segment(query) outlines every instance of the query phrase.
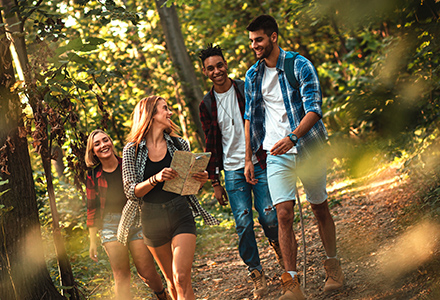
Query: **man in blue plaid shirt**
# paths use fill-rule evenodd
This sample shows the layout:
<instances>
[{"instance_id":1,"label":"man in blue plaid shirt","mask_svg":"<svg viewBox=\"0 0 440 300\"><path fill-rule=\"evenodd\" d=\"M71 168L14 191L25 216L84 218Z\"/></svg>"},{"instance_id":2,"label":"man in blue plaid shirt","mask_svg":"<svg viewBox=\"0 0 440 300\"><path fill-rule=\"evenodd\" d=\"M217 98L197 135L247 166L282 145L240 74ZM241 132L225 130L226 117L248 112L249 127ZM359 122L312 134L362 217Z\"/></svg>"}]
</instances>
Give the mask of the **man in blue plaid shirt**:
<instances>
[{"instance_id":1,"label":"man in blue plaid shirt","mask_svg":"<svg viewBox=\"0 0 440 300\"><path fill-rule=\"evenodd\" d=\"M281 277L284 294L278 299L283 300L292 299L296 300L305 299L299 284L296 264L297 260L297 242L293 231L294 209L297 177L299 177L318 223L319 233L327 255L324 265L326 273L325 292L329 292L343 287L344 278L336 252L336 240L335 225L328 206L326 187L326 165L324 154L327 135L322 119L322 96L317 72L311 62L299 54L295 58L294 53L285 51L278 46L278 27L274 17L262 15L252 21L247 28L251 45L258 60L246 73L245 86L246 107L244 116L245 120L246 153L245 172L246 179L251 185L255 183L254 167L251 160L252 154L261 146L267 153L267 177L272 200L276 207L279 225L279 242L286 272ZM288 79L288 72L293 72L297 85ZM293 60L293 64L286 63Z\"/></svg>"},{"instance_id":2,"label":"man in blue plaid shirt","mask_svg":"<svg viewBox=\"0 0 440 300\"><path fill-rule=\"evenodd\" d=\"M253 205L258 213L258 219L268 240L275 252L278 262L283 266L278 240L278 229L277 214L271 200L267 183L266 168L266 152L260 148L253 158L254 174L259 183L254 185L247 183L244 174L245 141L243 116L245 108L244 87L244 81L230 79L228 75L228 67L220 46L210 45L200 52L200 58L203 65L203 72L213 83L211 90L205 95L199 106L200 117L205 135L205 151L212 153L207 169L214 190L214 194L220 205L227 205L229 194L229 201L236 225L236 229L239 239L238 249L241 258L246 265L254 285L254 297L261 297L268 291L265 273L261 264L254 228ZM222 169L224 173L224 180L226 191L219 180L219 176Z\"/></svg>"}]
</instances>

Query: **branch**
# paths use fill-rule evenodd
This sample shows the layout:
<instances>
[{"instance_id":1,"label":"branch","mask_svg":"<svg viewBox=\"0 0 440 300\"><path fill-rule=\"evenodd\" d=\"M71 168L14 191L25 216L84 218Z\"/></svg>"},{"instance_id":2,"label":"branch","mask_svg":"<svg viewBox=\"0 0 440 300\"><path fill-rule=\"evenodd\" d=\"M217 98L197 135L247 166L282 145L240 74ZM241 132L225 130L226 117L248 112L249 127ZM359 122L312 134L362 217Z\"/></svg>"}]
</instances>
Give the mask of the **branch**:
<instances>
[{"instance_id":1,"label":"branch","mask_svg":"<svg viewBox=\"0 0 440 300\"><path fill-rule=\"evenodd\" d=\"M29 16L27 16L22 19L21 18L21 16L19 16L20 22L21 20L22 31L23 31L24 24L27 19L31 16L36 9L40 6L43 1L44 0L38 0L38 1L35 6L31 9L28 15ZM18 7L18 5L17 0L15 0L15 1Z\"/></svg>"}]
</instances>

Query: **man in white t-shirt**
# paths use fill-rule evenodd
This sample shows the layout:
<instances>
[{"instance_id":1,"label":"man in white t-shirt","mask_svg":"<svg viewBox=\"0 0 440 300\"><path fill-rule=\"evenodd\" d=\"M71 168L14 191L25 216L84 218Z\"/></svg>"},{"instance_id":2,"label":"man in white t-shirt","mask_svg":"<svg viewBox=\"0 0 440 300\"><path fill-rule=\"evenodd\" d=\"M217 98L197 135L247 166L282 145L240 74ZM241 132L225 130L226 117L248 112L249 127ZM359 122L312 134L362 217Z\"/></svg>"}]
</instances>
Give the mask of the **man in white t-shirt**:
<instances>
[{"instance_id":1,"label":"man in white t-shirt","mask_svg":"<svg viewBox=\"0 0 440 300\"><path fill-rule=\"evenodd\" d=\"M257 244L255 239L252 202L259 215L259 221L267 238L274 249L278 260L282 266L282 259L280 255L278 240L278 225L276 211L272 203L267 183L266 168L266 154L261 148L252 156L251 161L254 167L256 180L256 185L248 184L244 175L245 157L244 110L245 106L244 89L244 82L240 80L232 80L228 77L227 64L222 53L222 49L218 46L213 47L212 44L200 52L200 56L203 66L203 73L213 82L213 87L205 96L199 107L201 121L205 135L206 145L205 151L212 153L210 161L207 167L216 198L220 205L226 205L229 200L236 224L236 229L239 239L239 254L246 265L254 284L254 297L263 296L267 291L267 286L263 269L261 265ZM227 193L221 184L219 176L224 169L224 180Z\"/></svg>"},{"instance_id":2,"label":"man in white t-shirt","mask_svg":"<svg viewBox=\"0 0 440 300\"><path fill-rule=\"evenodd\" d=\"M328 137L322 119L322 96L317 72L310 61L297 53L287 52L278 46L278 26L273 16L261 15L253 20L247 27L252 48L258 60L246 73L245 86L246 107L245 112L246 157L245 172L246 179L251 184L255 182L254 167L251 154L261 147L267 152L267 172L270 194L277 211L279 223L279 241L286 271L281 277L284 294L279 300L300 300L305 299L300 287L297 271L297 244L293 229L296 183L298 176L303 185L308 201L317 220L320 236L327 255L324 265L326 276L324 291L329 292L343 287L344 278L336 251L336 240L335 225L328 206L326 187L326 166L324 148Z\"/></svg>"}]
</instances>

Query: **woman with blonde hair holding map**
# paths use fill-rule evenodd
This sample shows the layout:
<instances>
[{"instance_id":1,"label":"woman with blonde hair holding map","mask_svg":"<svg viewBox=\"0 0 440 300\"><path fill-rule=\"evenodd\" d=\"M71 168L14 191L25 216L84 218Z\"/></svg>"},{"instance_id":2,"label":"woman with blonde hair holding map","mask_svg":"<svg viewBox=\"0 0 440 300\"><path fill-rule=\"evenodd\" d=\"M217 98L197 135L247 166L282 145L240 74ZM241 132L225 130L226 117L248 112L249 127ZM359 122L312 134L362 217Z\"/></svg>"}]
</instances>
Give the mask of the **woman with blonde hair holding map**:
<instances>
[{"instance_id":1,"label":"woman with blonde hair holding map","mask_svg":"<svg viewBox=\"0 0 440 300\"><path fill-rule=\"evenodd\" d=\"M217 225L219 222L205 210L201 206L195 195L185 196L163 190L164 182L174 179L178 176L177 171L169 167L176 150L190 151L189 144L184 139L177 136L176 132L178 128L171 120L172 113L169 108L165 99L158 96L150 96L141 100L136 106L132 115L133 123L123 154L123 176L124 188L128 201L124 208L118 231L118 240L125 244L128 231L131 225L141 223L145 242L156 260L166 279L169 292L173 299L195 299L194 293L191 282L191 268L195 251L196 239L196 225L193 217L201 214L207 225ZM208 174L205 170L194 174L193 178L200 182L200 187L208 180Z\"/></svg>"}]
</instances>

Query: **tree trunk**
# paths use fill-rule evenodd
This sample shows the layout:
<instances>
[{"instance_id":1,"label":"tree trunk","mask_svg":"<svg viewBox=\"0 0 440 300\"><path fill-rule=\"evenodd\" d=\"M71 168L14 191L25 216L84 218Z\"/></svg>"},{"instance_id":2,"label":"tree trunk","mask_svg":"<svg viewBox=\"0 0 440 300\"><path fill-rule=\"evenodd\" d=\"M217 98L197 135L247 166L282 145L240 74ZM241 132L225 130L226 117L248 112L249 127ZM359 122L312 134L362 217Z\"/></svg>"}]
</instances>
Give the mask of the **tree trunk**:
<instances>
[{"instance_id":1,"label":"tree trunk","mask_svg":"<svg viewBox=\"0 0 440 300\"><path fill-rule=\"evenodd\" d=\"M9 49L9 42L5 37L4 26L0 26L0 80L0 153L1 181L8 181L0 186L0 299L16 300L29 299L65 299L58 292L53 284L46 265L43 250L34 185L26 136L20 135L19 127L22 127L21 110L21 104L16 94L11 93L10 88L14 85L15 80L11 56ZM0 23L4 22L0 13Z\"/></svg>"},{"instance_id":2,"label":"tree trunk","mask_svg":"<svg viewBox=\"0 0 440 300\"><path fill-rule=\"evenodd\" d=\"M167 45L173 64L177 71L182 85L183 93L185 97L185 101L188 106L192 119L196 127L198 135L197 139L202 148L204 145L204 135L201 124L198 106L203 97L203 94L200 88L200 84L195 73L194 67L187 52L176 10L174 5L167 7L164 5L167 0L155 0L156 5L164 32Z\"/></svg>"},{"instance_id":3,"label":"tree trunk","mask_svg":"<svg viewBox=\"0 0 440 300\"><path fill-rule=\"evenodd\" d=\"M47 182L47 185L53 221L53 235L55 248L60 272L61 284L66 287L73 287L68 289L63 290L72 300L79 299L79 294L74 282L74 278L71 267L64 245L59 226L59 220L55 202L55 197L52 180L51 169L51 150L47 138L47 134L45 134L45 140L42 141L43 146L40 155L42 159ZM33 84L32 75L29 70L29 66L26 46L23 33L23 27L16 13L11 13L12 8L15 6L15 2L11 0L0 0L0 4L4 7L5 15L7 15L6 23L9 31L17 34L12 34L15 46L19 59L21 67L25 73L26 88L31 89ZM29 102L33 110L35 122L40 122L42 117L38 114L39 100L34 97L34 93L29 93ZM14 72L11 64L10 69L12 78L14 78ZM47 130L47 122L43 121L45 128ZM19 27L17 24L21 24Z\"/></svg>"}]
</instances>

